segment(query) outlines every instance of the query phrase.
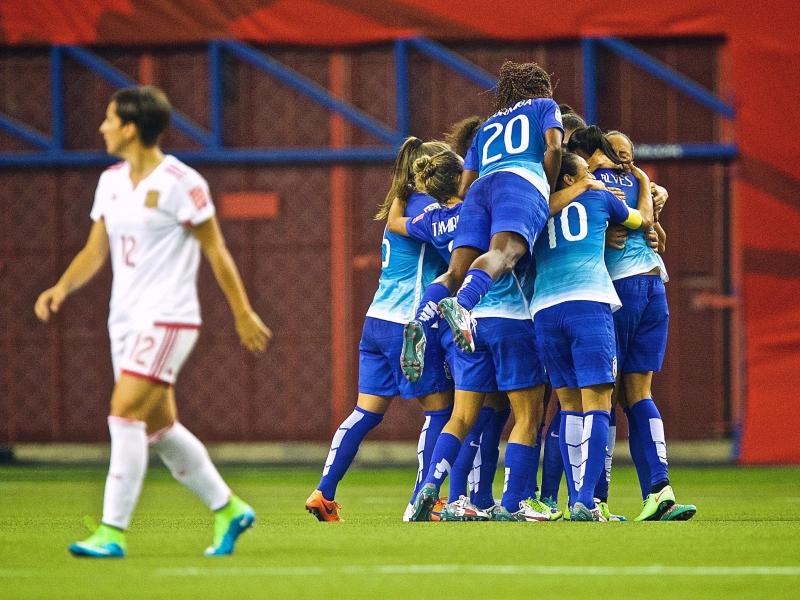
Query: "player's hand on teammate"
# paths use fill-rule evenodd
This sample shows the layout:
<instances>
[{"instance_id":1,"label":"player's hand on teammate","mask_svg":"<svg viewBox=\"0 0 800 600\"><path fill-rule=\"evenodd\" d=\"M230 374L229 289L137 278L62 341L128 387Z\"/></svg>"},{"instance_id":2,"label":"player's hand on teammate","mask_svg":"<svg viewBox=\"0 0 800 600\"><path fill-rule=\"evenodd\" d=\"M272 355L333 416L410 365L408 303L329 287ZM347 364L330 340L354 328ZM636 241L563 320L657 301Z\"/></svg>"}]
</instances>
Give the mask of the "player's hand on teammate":
<instances>
[{"instance_id":1,"label":"player's hand on teammate","mask_svg":"<svg viewBox=\"0 0 800 600\"><path fill-rule=\"evenodd\" d=\"M650 188L653 199L653 203L655 215L658 216L668 200L668 191L664 188L651 181L650 184Z\"/></svg>"},{"instance_id":2,"label":"player's hand on teammate","mask_svg":"<svg viewBox=\"0 0 800 600\"><path fill-rule=\"evenodd\" d=\"M69 293L62 286L56 285L42 292L37 299L34 307L34 311L38 319L43 322L48 322L52 313L57 313Z\"/></svg>"},{"instance_id":3,"label":"player's hand on teammate","mask_svg":"<svg viewBox=\"0 0 800 600\"><path fill-rule=\"evenodd\" d=\"M624 249L628 236L628 229L621 225L612 225L614 226L609 226L606 232L606 246L619 250Z\"/></svg>"},{"instance_id":4,"label":"player's hand on teammate","mask_svg":"<svg viewBox=\"0 0 800 600\"><path fill-rule=\"evenodd\" d=\"M273 336L272 332L251 308L236 317L235 322L236 329L242 343L249 351L256 353L260 353L265 351Z\"/></svg>"},{"instance_id":5,"label":"player's hand on teammate","mask_svg":"<svg viewBox=\"0 0 800 600\"><path fill-rule=\"evenodd\" d=\"M630 163L625 163L629 166L630 172L639 182L640 184L645 185L649 188L651 183L648 175L631 161Z\"/></svg>"},{"instance_id":6,"label":"player's hand on teammate","mask_svg":"<svg viewBox=\"0 0 800 600\"><path fill-rule=\"evenodd\" d=\"M658 235L655 229L652 227L645 232L645 241L655 252L659 252L659 240Z\"/></svg>"},{"instance_id":7,"label":"player's hand on teammate","mask_svg":"<svg viewBox=\"0 0 800 600\"><path fill-rule=\"evenodd\" d=\"M605 188L621 201L624 202L626 201L625 193L621 188L612 186Z\"/></svg>"}]
</instances>

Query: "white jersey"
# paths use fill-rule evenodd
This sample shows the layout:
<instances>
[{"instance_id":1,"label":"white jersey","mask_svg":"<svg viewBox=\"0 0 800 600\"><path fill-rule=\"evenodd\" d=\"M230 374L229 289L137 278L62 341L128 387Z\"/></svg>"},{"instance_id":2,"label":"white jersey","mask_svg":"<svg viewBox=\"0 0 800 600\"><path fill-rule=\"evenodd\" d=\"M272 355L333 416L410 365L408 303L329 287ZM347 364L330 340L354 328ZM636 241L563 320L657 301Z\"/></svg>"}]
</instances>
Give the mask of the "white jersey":
<instances>
[{"instance_id":1,"label":"white jersey","mask_svg":"<svg viewBox=\"0 0 800 600\"><path fill-rule=\"evenodd\" d=\"M206 181L196 171L168 154L163 161L134 188L129 176L130 166L126 161L110 167L100 176L91 213L93 221L104 220L110 244L113 278L108 326L112 336L131 328L147 328L159 323L173 324L200 325L201 320L196 281L200 258L200 244L188 229L211 218L215 212Z\"/></svg>"}]
</instances>

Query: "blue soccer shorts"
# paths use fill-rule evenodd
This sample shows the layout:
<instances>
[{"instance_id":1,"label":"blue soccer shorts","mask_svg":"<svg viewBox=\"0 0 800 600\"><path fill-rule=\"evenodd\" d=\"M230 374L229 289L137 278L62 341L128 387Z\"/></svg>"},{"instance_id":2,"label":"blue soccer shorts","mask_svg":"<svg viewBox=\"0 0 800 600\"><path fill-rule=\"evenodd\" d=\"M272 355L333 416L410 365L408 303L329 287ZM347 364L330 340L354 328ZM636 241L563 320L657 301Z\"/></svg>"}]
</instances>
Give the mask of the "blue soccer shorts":
<instances>
[{"instance_id":1,"label":"blue soccer shorts","mask_svg":"<svg viewBox=\"0 0 800 600\"><path fill-rule=\"evenodd\" d=\"M463 247L472 247L484 252L488 250L491 238L496 234L502 232L514 232L525 239L531 252L536 240L546 224L549 217L548 200L528 181L515 173L499 171L481 177L470 187L462 208L452 249Z\"/></svg>"},{"instance_id":2,"label":"blue soccer shorts","mask_svg":"<svg viewBox=\"0 0 800 600\"><path fill-rule=\"evenodd\" d=\"M579 388L615 382L617 371L616 345L612 313L609 304L591 301L567 301L541 310L536 313L534 320L538 348L553 388Z\"/></svg>"},{"instance_id":3,"label":"blue soccer shorts","mask_svg":"<svg viewBox=\"0 0 800 600\"><path fill-rule=\"evenodd\" d=\"M661 370L666 349L668 333L669 313L664 283L658 275L637 275L613 281L623 307L614 313L617 347L617 354L621 373L644 373L652 371L657 372Z\"/></svg>"},{"instance_id":4,"label":"blue soccer shorts","mask_svg":"<svg viewBox=\"0 0 800 600\"><path fill-rule=\"evenodd\" d=\"M535 387L546 383L546 375L537 351L533 323L529 320L488 317L477 318L475 338L475 351L467 354L460 350L456 350L454 377L456 389L474 392L510 391Z\"/></svg>"},{"instance_id":5,"label":"blue soccer shorts","mask_svg":"<svg viewBox=\"0 0 800 600\"><path fill-rule=\"evenodd\" d=\"M416 398L452 389L453 383L446 372L444 355L441 349L438 339L429 340L426 346L424 371L419 381L415 383L409 382L402 373L400 362L403 339L403 324L366 317L359 346L359 366L358 389L359 393L388 397L400 396L405 399Z\"/></svg>"}]
</instances>

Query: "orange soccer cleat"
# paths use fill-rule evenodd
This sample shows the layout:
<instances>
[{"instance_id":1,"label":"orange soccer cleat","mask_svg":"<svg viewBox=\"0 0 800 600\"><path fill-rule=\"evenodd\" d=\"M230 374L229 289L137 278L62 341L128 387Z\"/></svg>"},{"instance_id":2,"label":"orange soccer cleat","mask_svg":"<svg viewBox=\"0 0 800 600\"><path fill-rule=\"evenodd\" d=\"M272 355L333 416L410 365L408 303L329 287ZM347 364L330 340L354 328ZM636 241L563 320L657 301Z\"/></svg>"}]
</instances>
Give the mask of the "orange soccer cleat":
<instances>
[{"instance_id":1,"label":"orange soccer cleat","mask_svg":"<svg viewBox=\"0 0 800 600\"><path fill-rule=\"evenodd\" d=\"M325 499L320 490L315 490L308 498L305 505L307 511L315 516L320 522L339 522L343 521L338 513L341 507L337 502Z\"/></svg>"}]
</instances>

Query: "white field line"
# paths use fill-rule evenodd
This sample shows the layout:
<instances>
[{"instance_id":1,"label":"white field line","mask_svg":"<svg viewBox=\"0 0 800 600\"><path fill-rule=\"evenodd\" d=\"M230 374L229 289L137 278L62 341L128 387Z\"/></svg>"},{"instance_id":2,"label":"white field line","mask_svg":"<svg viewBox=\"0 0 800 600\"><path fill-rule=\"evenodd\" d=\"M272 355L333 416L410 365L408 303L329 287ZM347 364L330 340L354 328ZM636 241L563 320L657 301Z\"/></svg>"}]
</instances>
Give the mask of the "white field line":
<instances>
[{"instance_id":1,"label":"white field line","mask_svg":"<svg viewBox=\"0 0 800 600\"><path fill-rule=\"evenodd\" d=\"M800 566L665 566L659 565L643 566L572 566L495 565L344 565L327 567L315 566L280 567L238 567L222 568L206 567L162 568L155 571L155 575L168 577L247 576L274 577L292 576L345 575L440 575L444 574L513 575L539 575L620 576L630 575L647 576L695 576L700 577L765 576L769 577L780 576L800 577Z\"/></svg>"}]
</instances>

